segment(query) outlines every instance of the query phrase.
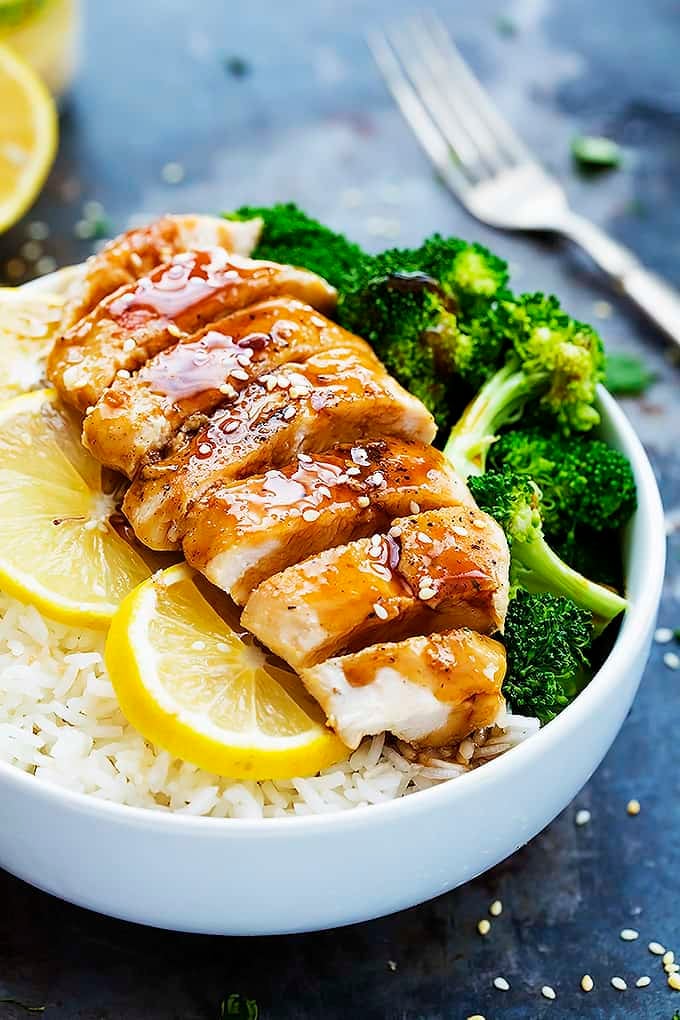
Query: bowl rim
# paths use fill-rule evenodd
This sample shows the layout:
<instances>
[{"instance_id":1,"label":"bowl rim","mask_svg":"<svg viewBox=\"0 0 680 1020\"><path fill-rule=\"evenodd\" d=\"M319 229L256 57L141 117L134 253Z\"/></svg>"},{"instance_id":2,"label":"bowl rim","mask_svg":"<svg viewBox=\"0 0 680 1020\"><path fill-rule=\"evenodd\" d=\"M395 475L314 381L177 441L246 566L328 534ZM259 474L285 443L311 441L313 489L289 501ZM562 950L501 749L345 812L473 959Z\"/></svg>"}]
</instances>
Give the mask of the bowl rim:
<instances>
[{"instance_id":1,"label":"bowl rim","mask_svg":"<svg viewBox=\"0 0 680 1020\"><path fill-rule=\"evenodd\" d=\"M596 706L614 696L618 676L644 647L658 610L664 574L666 549L663 507L653 470L641 442L620 406L603 387L598 386L598 400L604 419L631 462L637 487L638 503L635 520L645 525L637 528L637 544L629 549L628 575L636 564L644 563L645 567L636 600L624 616L615 642L609 654L588 685L560 715L526 740L476 769L435 786L384 802L360 808L314 815L267 818L214 818L122 804L64 788L36 777L9 763L0 761L0 784L8 784L36 798L60 803L64 808L133 826L187 834L194 833L221 838L228 834L238 838L260 833L267 836L288 835L297 838L304 832L320 828L335 832L371 824L378 825L394 816L413 817L438 807L452 808L458 798L473 794L481 786L531 767L551 744L578 731ZM62 270L26 285L26 289L47 289Z\"/></svg>"}]
</instances>

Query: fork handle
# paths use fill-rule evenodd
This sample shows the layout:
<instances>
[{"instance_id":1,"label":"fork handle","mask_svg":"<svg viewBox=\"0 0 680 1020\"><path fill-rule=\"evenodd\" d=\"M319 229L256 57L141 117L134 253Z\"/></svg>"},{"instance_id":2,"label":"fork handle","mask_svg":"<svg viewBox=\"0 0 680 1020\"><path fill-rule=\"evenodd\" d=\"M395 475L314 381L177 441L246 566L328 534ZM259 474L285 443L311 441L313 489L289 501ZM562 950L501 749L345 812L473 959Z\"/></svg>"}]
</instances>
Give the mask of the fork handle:
<instances>
[{"instance_id":1,"label":"fork handle","mask_svg":"<svg viewBox=\"0 0 680 1020\"><path fill-rule=\"evenodd\" d=\"M640 310L676 344L680 347L680 293L657 274L645 269L629 249L615 241L593 223L575 213L570 212L557 228L560 232L581 246L609 276L618 288L630 298Z\"/></svg>"}]
</instances>

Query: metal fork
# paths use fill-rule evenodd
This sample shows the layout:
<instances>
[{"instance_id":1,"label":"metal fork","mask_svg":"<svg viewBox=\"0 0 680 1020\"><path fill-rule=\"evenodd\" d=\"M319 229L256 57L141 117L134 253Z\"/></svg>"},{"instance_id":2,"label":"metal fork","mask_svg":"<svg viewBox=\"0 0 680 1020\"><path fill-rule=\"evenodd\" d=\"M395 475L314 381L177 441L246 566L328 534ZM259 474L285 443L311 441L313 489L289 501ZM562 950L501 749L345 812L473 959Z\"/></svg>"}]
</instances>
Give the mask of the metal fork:
<instances>
[{"instance_id":1,"label":"metal fork","mask_svg":"<svg viewBox=\"0 0 680 1020\"><path fill-rule=\"evenodd\" d=\"M448 188L472 215L489 225L503 229L553 231L579 244L626 295L676 343L680 346L680 294L658 276L644 268L631 251L606 235L601 229L569 208L565 193L558 182L540 165L496 108L452 42L442 22L433 13L423 13L390 32L370 34L369 45L389 89L411 128Z\"/></svg>"}]
</instances>

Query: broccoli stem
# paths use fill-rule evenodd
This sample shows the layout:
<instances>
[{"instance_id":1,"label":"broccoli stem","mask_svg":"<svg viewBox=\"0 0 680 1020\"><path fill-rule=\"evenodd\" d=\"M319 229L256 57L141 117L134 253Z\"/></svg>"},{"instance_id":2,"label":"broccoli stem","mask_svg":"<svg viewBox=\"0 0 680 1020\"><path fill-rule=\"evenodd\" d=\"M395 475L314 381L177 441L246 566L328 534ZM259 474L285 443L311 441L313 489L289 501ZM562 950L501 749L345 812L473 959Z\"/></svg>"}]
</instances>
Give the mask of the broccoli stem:
<instances>
[{"instance_id":1,"label":"broccoli stem","mask_svg":"<svg viewBox=\"0 0 680 1020\"><path fill-rule=\"evenodd\" d=\"M514 541L512 547L512 570L513 582L532 593L548 592L568 597L578 606L592 613L594 630L598 634L617 616L627 608L627 601L611 589L589 580L577 571L568 566L551 548L543 537L537 537L530 541L524 542Z\"/></svg>"},{"instance_id":2,"label":"broccoli stem","mask_svg":"<svg viewBox=\"0 0 680 1020\"><path fill-rule=\"evenodd\" d=\"M487 451L496 438L496 433L501 426L514 418L521 410L531 391L531 387L526 375L518 366L518 361L512 357L507 363L486 381L469 404L451 431L444 450L445 455L463 476L479 475L485 472Z\"/></svg>"}]
</instances>

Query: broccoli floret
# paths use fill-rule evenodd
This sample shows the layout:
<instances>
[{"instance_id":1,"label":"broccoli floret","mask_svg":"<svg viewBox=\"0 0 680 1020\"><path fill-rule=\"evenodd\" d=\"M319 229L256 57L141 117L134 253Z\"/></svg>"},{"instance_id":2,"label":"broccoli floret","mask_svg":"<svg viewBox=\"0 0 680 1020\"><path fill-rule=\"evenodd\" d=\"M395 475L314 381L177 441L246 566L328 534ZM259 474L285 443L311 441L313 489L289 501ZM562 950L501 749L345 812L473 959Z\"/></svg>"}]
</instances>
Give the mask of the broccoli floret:
<instances>
[{"instance_id":1,"label":"broccoli floret","mask_svg":"<svg viewBox=\"0 0 680 1020\"><path fill-rule=\"evenodd\" d=\"M488 472L469 479L470 489L479 506L497 520L505 532L511 551L511 583L514 589L521 588L531 592L549 592L569 598L579 607L591 613L596 631L600 631L627 607L626 600L615 592L590 580L566 564L548 544L543 533L541 510L540 491L532 480L512 472Z\"/></svg>"},{"instance_id":2,"label":"broccoli floret","mask_svg":"<svg viewBox=\"0 0 680 1020\"><path fill-rule=\"evenodd\" d=\"M530 478L539 486L542 495L541 506L544 529L549 536L574 543L578 528L604 532L622 527L629 520L636 508L636 486L630 463L624 455L600 440L586 439L579 436L545 435L533 430L513 430L503 435L490 449L487 466L493 470L509 470Z\"/></svg>"},{"instance_id":3,"label":"broccoli floret","mask_svg":"<svg viewBox=\"0 0 680 1020\"><path fill-rule=\"evenodd\" d=\"M507 671L503 686L503 693L514 710L522 714L538 717L544 723L556 716L587 683L589 664L588 655L593 636L589 612L577 607L571 599L547 593L530 593L519 591L509 605L503 639L507 655Z\"/></svg>"},{"instance_id":4,"label":"broccoli floret","mask_svg":"<svg viewBox=\"0 0 680 1020\"><path fill-rule=\"evenodd\" d=\"M488 449L500 428L514 421L520 416L527 401L536 401L563 433L587 431L599 422L599 416L593 405L597 383L603 378L604 354L600 337L590 327L570 318L560 307L557 299L539 294L525 294L514 300L502 299L494 313L494 327L505 339L505 363L483 385L452 429L444 452L464 475L479 474L484 470Z\"/></svg>"},{"instance_id":5,"label":"broccoli floret","mask_svg":"<svg viewBox=\"0 0 680 1020\"><path fill-rule=\"evenodd\" d=\"M260 240L251 257L289 264L308 269L320 275L335 287L341 290L349 286L349 281L366 255L359 246L310 217L292 203L283 203L267 207L243 206L231 213L226 214L226 218L242 220L260 217L264 220L264 226Z\"/></svg>"},{"instance_id":6,"label":"broccoli floret","mask_svg":"<svg viewBox=\"0 0 680 1020\"><path fill-rule=\"evenodd\" d=\"M446 386L454 373L462 375L473 385L479 385L497 364L503 339L491 327L488 311L494 305L493 296L502 292L507 280L507 268L503 262L480 246L470 245L459 239L433 235L418 249L390 249L359 264L349 289L339 295L338 320L343 326L366 337L391 372L431 410L440 426L446 425L450 413Z\"/></svg>"}]
</instances>

